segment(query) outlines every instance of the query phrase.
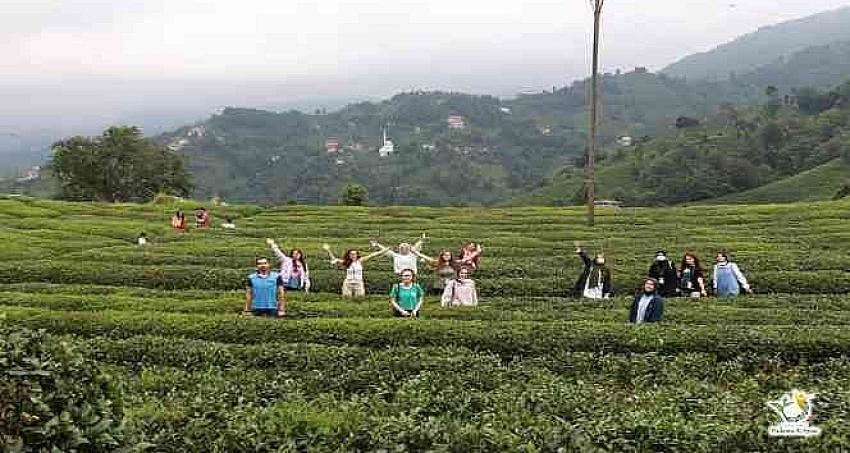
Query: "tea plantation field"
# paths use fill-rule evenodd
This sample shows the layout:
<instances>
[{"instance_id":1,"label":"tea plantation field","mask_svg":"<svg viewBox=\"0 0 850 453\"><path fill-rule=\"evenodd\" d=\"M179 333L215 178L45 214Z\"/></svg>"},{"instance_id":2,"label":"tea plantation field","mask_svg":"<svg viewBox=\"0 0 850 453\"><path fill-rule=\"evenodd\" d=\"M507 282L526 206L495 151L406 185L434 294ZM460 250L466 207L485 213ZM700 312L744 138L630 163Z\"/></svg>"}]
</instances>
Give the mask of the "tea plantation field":
<instances>
[{"instance_id":1,"label":"tea plantation field","mask_svg":"<svg viewBox=\"0 0 850 453\"><path fill-rule=\"evenodd\" d=\"M601 212L595 230L585 227L580 209L520 208L511 210L231 206L213 209L214 225L227 214L235 219L237 230L213 229L176 234L168 226L172 205L79 204L17 198L0 200L0 324L42 329L97 361L121 388L127 429L133 441L149 443L154 451L808 451L850 451L850 202L780 205L611 210ZM390 260L378 258L366 265L368 298L351 302L336 295L344 275L321 254L321 244L328 241L338 253L351 246L366 250L372 238L387 243L415 240L423 231L430 235L423 251L432 254L474 239L485 245L482 267L476 275L483 298L479 308L441 309L436 297L427 298L422 320L412 321L391 318L386 294L393 280ZM690 248L708 259L720 248L728 249L751 281L757 295L733 300L667 300L663 324L634 326L626 323L629 298L659 248L677 257ZM304 248L311 268L315 293L290 295L286 320L242 318L243 282L258 255L269 255L263 239L273 237L285 248ZM817 394L814 424L824 429L819 438L769 438L766 430L779 419L765 404L796 388ZM600 303L566 298L581 267L571 244L577 239L592 252L603 250L612 264L617 297ZM134 238L144 230L151 244L140 248Z\"/></svg>"}]
</instances>

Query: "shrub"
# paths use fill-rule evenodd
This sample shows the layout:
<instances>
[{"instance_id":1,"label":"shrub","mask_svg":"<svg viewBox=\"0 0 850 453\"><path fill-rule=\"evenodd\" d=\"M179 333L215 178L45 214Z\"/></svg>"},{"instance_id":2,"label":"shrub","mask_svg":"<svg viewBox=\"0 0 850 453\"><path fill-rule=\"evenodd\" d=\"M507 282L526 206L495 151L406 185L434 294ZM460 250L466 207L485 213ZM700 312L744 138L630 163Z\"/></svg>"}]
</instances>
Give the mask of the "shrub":
<instances>
[{"instance_id":1,"label":"shrub","mask_svg":"<svg viewBox=\"0 0 850 453\"><path fill-rule=\"evenodd\" d=\"M124 439L122 423L123 413L119 394L108 376L66 343L56 341L43 332L8 327L0 324L0 423L0 447L5 451L57 451L90 452L114 451L120 448Z\"/></svg>"}]
</instances>

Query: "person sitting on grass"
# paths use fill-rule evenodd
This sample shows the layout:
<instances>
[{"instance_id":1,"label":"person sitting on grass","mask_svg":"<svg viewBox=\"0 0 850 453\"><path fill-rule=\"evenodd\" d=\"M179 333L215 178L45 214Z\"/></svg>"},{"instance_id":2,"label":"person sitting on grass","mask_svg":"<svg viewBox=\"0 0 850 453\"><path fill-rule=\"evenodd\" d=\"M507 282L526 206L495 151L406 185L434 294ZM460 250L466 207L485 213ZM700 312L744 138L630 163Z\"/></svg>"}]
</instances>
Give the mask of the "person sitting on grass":
<instances>
[{"instance_id":1,"label":"person sitting on grass","mask_svg":"<svg viewBox=\"0 0 850 453\"><path fill-rule=\"evenodd\" d=\"M137 244L140 246L144 246L148 244L147 236L145 232L141 232L137 238Z\"/></svg>"},{"instance_id":2,"label":"person sitting on grass","mask_svg":"<svg viewBox=\"0 0 850 453\"><path fill-rule=\"evenodd\" d=\"M637 324L643 323L660 322L663 315L663 298L657 293L658 283L654 278L646 278L640 291L635 295L630 308L629 318L629 322Z\"/></svg>"},{"instance_id":3,"label":"person sitting on grass","mask_svg":"<svg viewBox=\"0 0 850 453\"><path fill-rule=\"evenodd\" d=\"M420 285L416 282L416 276L412 269L403 269L400 276L401 282L393 285L390 294L390 303L394 316L411 319L415 319L419 317L421 307L423 303L424 295L424 291Z\"/></svg>"},{"instance_id":4,"label":"person sitting on grass","mask_svg":"<svg viewBox=\"0 0 850 453\"><path fill-rule=\"evenodd\" d=\"M612 281L610 269L606 265L604 256L601 252L591 259L578 242L575 242L576 252L582 260L584 267L582 273L574 286L573 293L575 297L582 297L592 299L607 299L611 297L612 293Z\"/></svg>"},{"instance_id":5,"label":"person sitting on grass","mask_svg":"<svg viewBox=\"0 0 850 453\"><path fill-rule=\"evenodd\" d=\"M442 295L441 302L441 307L460 306L478 306L478 295L475 281L470 278L470 270L466 266L457 271L456 277L447 281Z\"/></svg>"},{"instance_id":6,"label":"person sitting on grass","mask_svg":"<svg viewBox=\"0 0 850 453\"><path fill-rule=\"evenodd\" d=\"M335 257L328 244L323 244L323 248L329 255L331 263L345 268L346 272L346 276L343 282L341 292L343 297L347 298L352 297L364 297L366 294L364 280L363 265L368 261L376 256L385 253L387 249L383 249L366 256L361 256L359 251L354 249L347 250L343 258L341 259Z\"/></svg>"},{"instance_id":7,"label":"person sitting on grass","mask_svg":"<svg viewBox=\"0 0 850 453\"><path fill-rule=\"evenodd\" d=\"M398 246L398 251L395 251L375 241L371 241L371 247L386 250L382 253L393 260L394 273L399 277L404 269L408 269L413 270L414 274L418 273L418 269L417 262L418 258L425 257L419 253L426 237L424 232L421 237L416 243L412 245L407 242L401 242Z\"/></svg>"},{"instance_id":8,"label":"person sitting on grass","mask_svg":"<svg viewBox=\"0 0 850 453\"><path fill-rule=\"evenodd\" d=\"M716 258L716 262L713 272L713 284L716 297L738 297L742 288L748 295L753 293L747 280L736 263L730 262L727 253L722 251L717 253Z\"/></svg>"},{"instance_id":9,"label":"person sitting on grass","mask_svg":"<svg viewBox=\"0 0 850 453\"><path fill-rule=\"evenodd\" d=\"M231 230L236 228L235 224L230 217L226 217L224 223L220 226L224 229L229 229Z\"/></svg>"},{"instance_id":10,"label":"person sitting on grass","mask_svg":"<svg viewBox=\"0 0 850 453\"><path fill-rule=\"evenodd\" d=\"M305 293L309 293L311 285L309 269L301 249L293 249L288 256L284 253L272 239L266 239L266 243L269 245L278 261L280 266L280 274L285 286L286 290L304 290Z\"/></svg>"},{"instance_id":11,"label":"person sitting on grass","mask_svg":"<svg viewBox=\"0 0 850 453\"><path fill-rule=\"evenodd\" d=\"M285 315L286 297L284 283L279 273L270 271L269 259L261 257L256 260L256 271L248 276L246 284L245 304L243 314L248 315L271 317L281 317Z\"/></svg>"}]
</instances>

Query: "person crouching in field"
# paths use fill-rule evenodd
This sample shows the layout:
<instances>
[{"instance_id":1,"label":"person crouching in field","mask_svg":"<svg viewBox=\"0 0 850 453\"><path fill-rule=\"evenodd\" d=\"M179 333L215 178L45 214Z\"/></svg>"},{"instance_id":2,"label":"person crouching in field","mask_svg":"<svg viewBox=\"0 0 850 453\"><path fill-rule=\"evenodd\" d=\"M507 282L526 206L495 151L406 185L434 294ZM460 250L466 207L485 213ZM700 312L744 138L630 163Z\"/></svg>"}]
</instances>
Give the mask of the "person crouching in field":
<instances>
[{"instance_id":1,"label":"person crouching in field","mask_svg":"<svg viewBox=\"0 0 850 453\"><path fill-rule=\"evenodd\" d=\"M202 228L206 228L210 226L211 222L211 216L209 212L203 207L201 207L196 210L195 219L195 227L199 229Z\"/></svg>"},{"instance_id":2,"label":"person crouching in field","mask_svg":"<svg viewBox=\"0 0 850 453\"><path fill-rule=\"evenodd\" d=\"M184 233L186 229L186 221L185 214L182 210L178 210L174 215L171 220L171 225L174 230L179 233Z\"/></svg>"},{"instance_id":3,"label":"person crouching in field","mask_svg":"<svg viewBox=\"0 0 850 453\"><path fill-rule=\"evenodd\" d=\"M575 285L573 291L574 297L583 297L591 299L606 299L611 297L612 291L612 281L610 269L606 265L605 258L601 253L596 255L592 260L576 241L576 252L582 260L584 265L583 271Z\"/></svg>"},{"instance_id":4,"label":"person crouching in field","mask_svg":"<svg viewBox=\"0 0 850 453\"><path fill-rule=\"evenodd\" d=\"M707 294L703 269L700 260L696 254L689 252L683 256L680 267L679 276L679 282L680 292L685 296L694 298L705 297Z\"/></svg>"},{"instance_id":5,"label":"person crouching in field","mask_svg":"<svg viewBox=\"0 0 850 453\"><path fill-rule=\"evenodd\" d=\"M730 261L726 253L721 251L716 254L716 262L713 272L713 286L716 297L738 297L742 288L747 294L752 294L752 291L747 280L736 264Z\"/></svg>"},{"instance_id":6,"label":"person crouching in field","mask_svg":"<svg viewBox=\"0 0 850 453\"><path fill-rule=\"evenodd\" d=\"M418 267L417 263L419 258L424 257L420 253L421 248L426 237L425 233L416 243L412 245L407 242L401 242L398 246L398 252L382 245L376 241L371 241L371 247L384 250L383 254L388 258L392 259L393 263L394 272L398 278L405 269L411 269L416 275L418 272Z\"/></svg>"},{"instance_id":7,"label":"person crouching in field","mask_svg":"<svg viewBox=\"0 0 850 453\"><path fill-rule=\"evenodd\" d=\"M365 256L361 256L358 250L348 249L342 259L336 258L332 252L329 244L324 244L323 248L329 255L331 263L343 267L346 271L346 276L343 282L341 292L343 297L365 297L364 271L364 264L371 259L386 252L386 248Z\"/></svg>"},{"instance_id":8,"label":"person crouching in field","mask_svg":"<svg viewBox=\"0 0 850 453\"><path fill-rule=\"evenodd\" d=\"M447 281L442 295L441 302L441 307L460 306L478 306L478 295L475 281L470 278L470 273L469 268L464 267L458 270L456 277Z\"/></svg>"},{"instance_id":9,"label":"person crouching in field","mask_svg":"<svg viewBox=\"0 0 850 453\"><path fill-rule=\"evenodd\" d=\"M646 278L641 289L636 294L630 307L629 322L638 324L643 323L660 322L663 315L663 298L657 293L658 283L654 278Z\"/></svg>"},{"instance_id":10,"label":"person crouching in field","mask_svg":"<svg viewBox=\"0 0 850 453\"><path fill-rule=\"evenodd\" d=\"M302 290L306 293L309 293L311 283L309 270L302 250L298 249L293 249L288 256L284 253L272 239L265 239L280 264L280 274L285 286L286 290L292 290L297 291Z\"/></svg>"},{"instance_id":11,"label":"person crouching in field","mask_svg":"<svg viewBox=\"0 0 850 453\"><path fill-rule=\"evenodd\" d=\"M267 258L261 257L256 260L256 271L248 276L246 283L245 307L243 313L247 315L274 317L282 317L285 313L286 296L283 281L277 272L270 271L270 265Z\"/></svg>"},{"instance_id":12,"label":"person crouching in field","mask_svg":"<svg viewBox=\"0 0 850 453\"><path fill-rule=\"evenodd\" d=\"M393 285L390 294L390 305L393 312L394 316L413 319L418 318L424 297L424 291L420 285L416 282L416 275L412 269L404 269L401 273L400 282Z\"/></svg>"},{"instance_id":13,"label":"person crouching in field","mask_svg":"<svg viewBox=\"0 0 850 453\"><path fill-rule=\"evenodd\" d=\"M668 259L665 251L657 251L655 262L649 267L648 277L656 279L658 284L658 293L663 297L669 298L675 296L678 290L678 274L674 264Z\"/></svg>"}]
</instances>

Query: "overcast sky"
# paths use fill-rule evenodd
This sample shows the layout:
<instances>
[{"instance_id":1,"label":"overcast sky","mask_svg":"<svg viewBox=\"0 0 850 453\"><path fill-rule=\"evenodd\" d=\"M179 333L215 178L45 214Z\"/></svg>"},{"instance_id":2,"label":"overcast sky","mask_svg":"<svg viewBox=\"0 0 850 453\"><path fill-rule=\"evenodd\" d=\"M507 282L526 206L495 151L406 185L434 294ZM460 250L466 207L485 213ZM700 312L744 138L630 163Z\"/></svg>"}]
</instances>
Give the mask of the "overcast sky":
<instances>
[{"instance_id":1,"label":"overcast sky","mask_svg":"<svg viewBox=\"0 0 850 453\"><path fill-rule=\"evenodd\" d=\"M306 99L357 99L382 97L407 88L435 88L504 95L562 85L587 73L590 15L588 0L387 0L1 0L0 21L0 129L38 125L49 130L94 127L124 119L167 122L199 117L219 105L275 107ZM687 54L707 50L759 27L846 5L849 0L606 0L602 65L607 69L646 66L657 69Z\"/></svg>"}]
</instances>

